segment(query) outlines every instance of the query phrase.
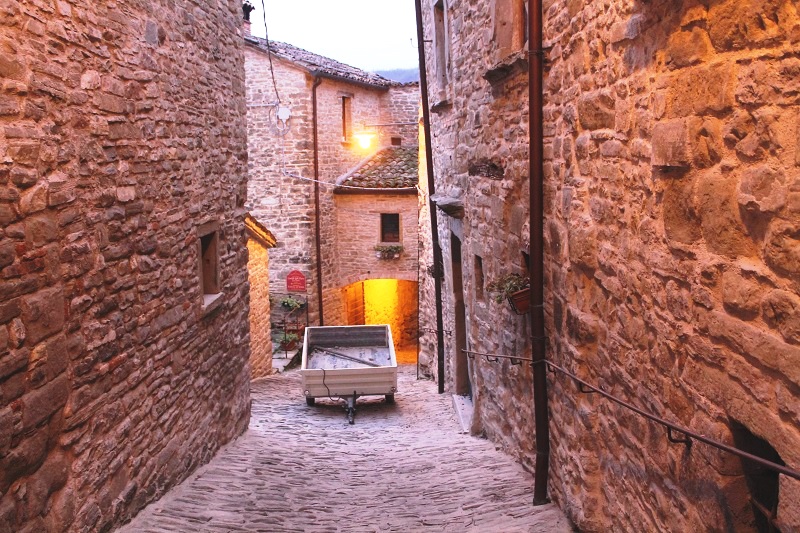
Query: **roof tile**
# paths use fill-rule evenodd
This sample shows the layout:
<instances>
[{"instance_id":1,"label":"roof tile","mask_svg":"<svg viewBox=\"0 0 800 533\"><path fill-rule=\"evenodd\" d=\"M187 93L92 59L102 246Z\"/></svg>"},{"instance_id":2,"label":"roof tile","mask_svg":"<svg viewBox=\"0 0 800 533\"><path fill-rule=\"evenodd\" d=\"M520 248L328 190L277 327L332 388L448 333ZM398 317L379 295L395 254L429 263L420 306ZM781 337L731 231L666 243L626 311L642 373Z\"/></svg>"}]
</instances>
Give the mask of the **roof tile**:
<instances>
[{"instance_id":1,"label":"roof tile","mask_svg":"<svg viewBox=\"0 0 800 533\"><path fill-rule=\"evenodd\" d=\"M346 79L362 84L383 88L404 85L403 83L393 81L376 74L365 71L305 50L286 43L275 41L269 41L269 50L277 56L295 63L311 71L316 71L329 76ZM254 36L246 36L247 41L266 52L267 48L267 40Z\"/></svg>"},{"instance_id":2,"label":"roof tile","mask_svg":"<svg viewBox=\"0 0 800 533\"><path fill-rule=\"evenodd\" d=\"M418 182L418 147L405 147L391 146L385 147L363 162L343 180L338 184L337 189L341 191L341 186L394 189L401 188L414 188Z\"/></svg>"}]
</instances>

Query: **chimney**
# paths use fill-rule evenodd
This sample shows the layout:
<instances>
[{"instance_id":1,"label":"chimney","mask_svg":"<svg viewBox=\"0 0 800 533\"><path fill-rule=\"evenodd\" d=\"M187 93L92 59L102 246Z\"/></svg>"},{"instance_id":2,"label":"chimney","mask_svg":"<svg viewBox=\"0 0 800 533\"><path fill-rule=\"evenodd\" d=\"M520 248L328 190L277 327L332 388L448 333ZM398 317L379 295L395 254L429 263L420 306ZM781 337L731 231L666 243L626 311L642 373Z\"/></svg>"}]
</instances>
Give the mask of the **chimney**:
<instances>
[{"instance_id":1,"label":"chimney","mask_svg":"<svg viewBox=\"0 0 800 533\"><path fill-rule=\"evenodd\" d=\"M250 2L249 0L245 0L242 5L243 17L243 29L245 36L251 36L251 27L250 14L255 8Z\"/></svg>"}]
</instances>

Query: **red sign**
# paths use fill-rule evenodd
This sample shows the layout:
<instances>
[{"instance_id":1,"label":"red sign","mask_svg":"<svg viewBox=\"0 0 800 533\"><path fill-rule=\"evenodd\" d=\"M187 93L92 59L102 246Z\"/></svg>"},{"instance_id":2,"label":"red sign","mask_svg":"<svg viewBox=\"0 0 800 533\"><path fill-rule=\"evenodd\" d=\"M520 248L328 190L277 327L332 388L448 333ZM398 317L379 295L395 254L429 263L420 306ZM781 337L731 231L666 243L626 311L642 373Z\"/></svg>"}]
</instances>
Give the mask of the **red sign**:
<instances>
[{"instance_id":1,"label":"red sign","mask_svg":"<svg viewBox=\"0 0 800 533\"><path fill-rule=\"evenodd\" d=\"M296 292L306 292L306 278L300 271L294 270L287 275L286 282L286 287L287 291Z\"/></svg>"}]
</instances>

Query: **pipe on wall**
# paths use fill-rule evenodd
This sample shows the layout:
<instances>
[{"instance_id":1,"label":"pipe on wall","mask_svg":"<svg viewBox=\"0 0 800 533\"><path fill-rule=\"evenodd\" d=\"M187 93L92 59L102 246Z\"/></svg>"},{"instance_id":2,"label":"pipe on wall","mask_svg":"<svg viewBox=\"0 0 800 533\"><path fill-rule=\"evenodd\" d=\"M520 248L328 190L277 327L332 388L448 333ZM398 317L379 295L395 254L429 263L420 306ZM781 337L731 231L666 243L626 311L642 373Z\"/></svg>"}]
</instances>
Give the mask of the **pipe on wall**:
<instances>
[{"instance_id":1,"label":"pipe on wall","mask_svg":"<svg viewBox=\"0 0 800 533\"><path fill-rule=\"evenodd\" d=\"M530 224L531 304L532 357L534 365L533 392L535 423L536 457L534 476L534 488L533 505L542 505L548 502L549 454L550 450L549 433L547 380L546 345L544 322L544 264L543 241L544 226L543 185L544 178L543 155L544 140L543 135L543 13L542 0L530 0L528 13L529 41L529 161Z\"/></svg>"},{"instance_id":2,"label":"pipe on wall","mask_svg":"<svg viewBox=\"0 0 800 533\"><path fill-rule=\"evenodd\" d=\"M437 355L437 371L438 393L444 393L445 368L444 351L442 297L442 288L441 284L443 263L442 251L438 235L438 226L436 206L432 198L435 193L435 186L430 125L430 116L425 55L421 0L415 0L421 94L426 158L427 182L433 254L433 269L436 313Z\"/></svg>"},{"instance_id":3,"label":"pipe on wall","mask_svg":"<svg viewBox=\"0 0 800 533\"><path fill-rule=\"evenodd\" d=\"M322 78L313 72L312 99L313 156L314 172L315 223L315 239L316 255L317 277L317 291L319 315L319 325L324 326L323 300L322 265L321 255L320 214L319 160L318 124L317 88L322 82Z\"/></svg>"}]
</instances>

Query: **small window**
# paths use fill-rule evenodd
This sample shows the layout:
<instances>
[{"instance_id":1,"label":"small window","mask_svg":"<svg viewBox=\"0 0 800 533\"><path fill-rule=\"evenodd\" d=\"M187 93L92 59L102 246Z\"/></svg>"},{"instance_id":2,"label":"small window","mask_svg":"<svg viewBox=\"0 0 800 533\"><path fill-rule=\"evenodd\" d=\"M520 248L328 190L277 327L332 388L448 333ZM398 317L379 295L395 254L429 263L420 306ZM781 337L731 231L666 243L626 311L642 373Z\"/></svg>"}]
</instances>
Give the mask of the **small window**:
<instances>
[{"instance_id":1,"label":"small window","mask_svg":"<svg viewBox=\"0 0 800 533\"><path fill-rule=\"evenodd\" d=\"M400 242L400 214L381 214L381 242L389 243L390 242Z\"/></svg>"},{"instance_id":2,"label":"small window","mask_svg":"<svg viewBox=\"0 0 800 533\"><path fill-rule=\"evenodd\" d=\"M341 110L342 114L342 138L343 142L350 141L353 133L352 128L352 98L347 96L342 96L342 106Z\"/></svg>"},{"instance_id":3,"label":"small window","mask_svg":"<svg viewBox=\"0 0 800 533\"><path fill-rule=\"evenodd\" d=\"M444 90L448 82L448 68L449 52L447 42L447 33L446 24L445 5L444 0L439 0L434 6L434 38L436 77L440 90Z\"/></svg>"},{"instance_id":4,"label":"small window","mask_svg":"<svg viewBox=\"0 0 800 533\"><path fill-rule=\"evenodd\" d=\"M402 144L402 138L400 137L391 137L391 145L394 146L401 146Z\"/></svg>"},{"instance_id":5,"label":"small window","mask_svg":"<svg viewBox=\"0 0 800 533\"><path fill-rule=\"evenodd\" d=\"M199 243L199 260L198 271L203 295L204 307L209 305L215 301L221 292L220 287L219 264L219 232L217 223L210 223L202 226L198 229Z\"/></svg>"},{"instance_id":6,"label":"small window","mask_svg":"<svg viewBox=\"0 0 800 533\"><path fill-rule=\"evenodd\" d=\"M482 300L484 299L484 291L485 279L482 261L481 257L475 254L474 259L474 272L475 294L477 299Z\"/></svg>"},{"instance_id":7,"label":"small window","mask_svg":"<svg viewBox=\"0 0 800 533\"><path fill-rule=\"evenodd\" d=\"M219 292L218 263L218 234L216 231L201 237L202 278L203 284L203 294L215 294Z\"/></svg>"}]
</instances>

